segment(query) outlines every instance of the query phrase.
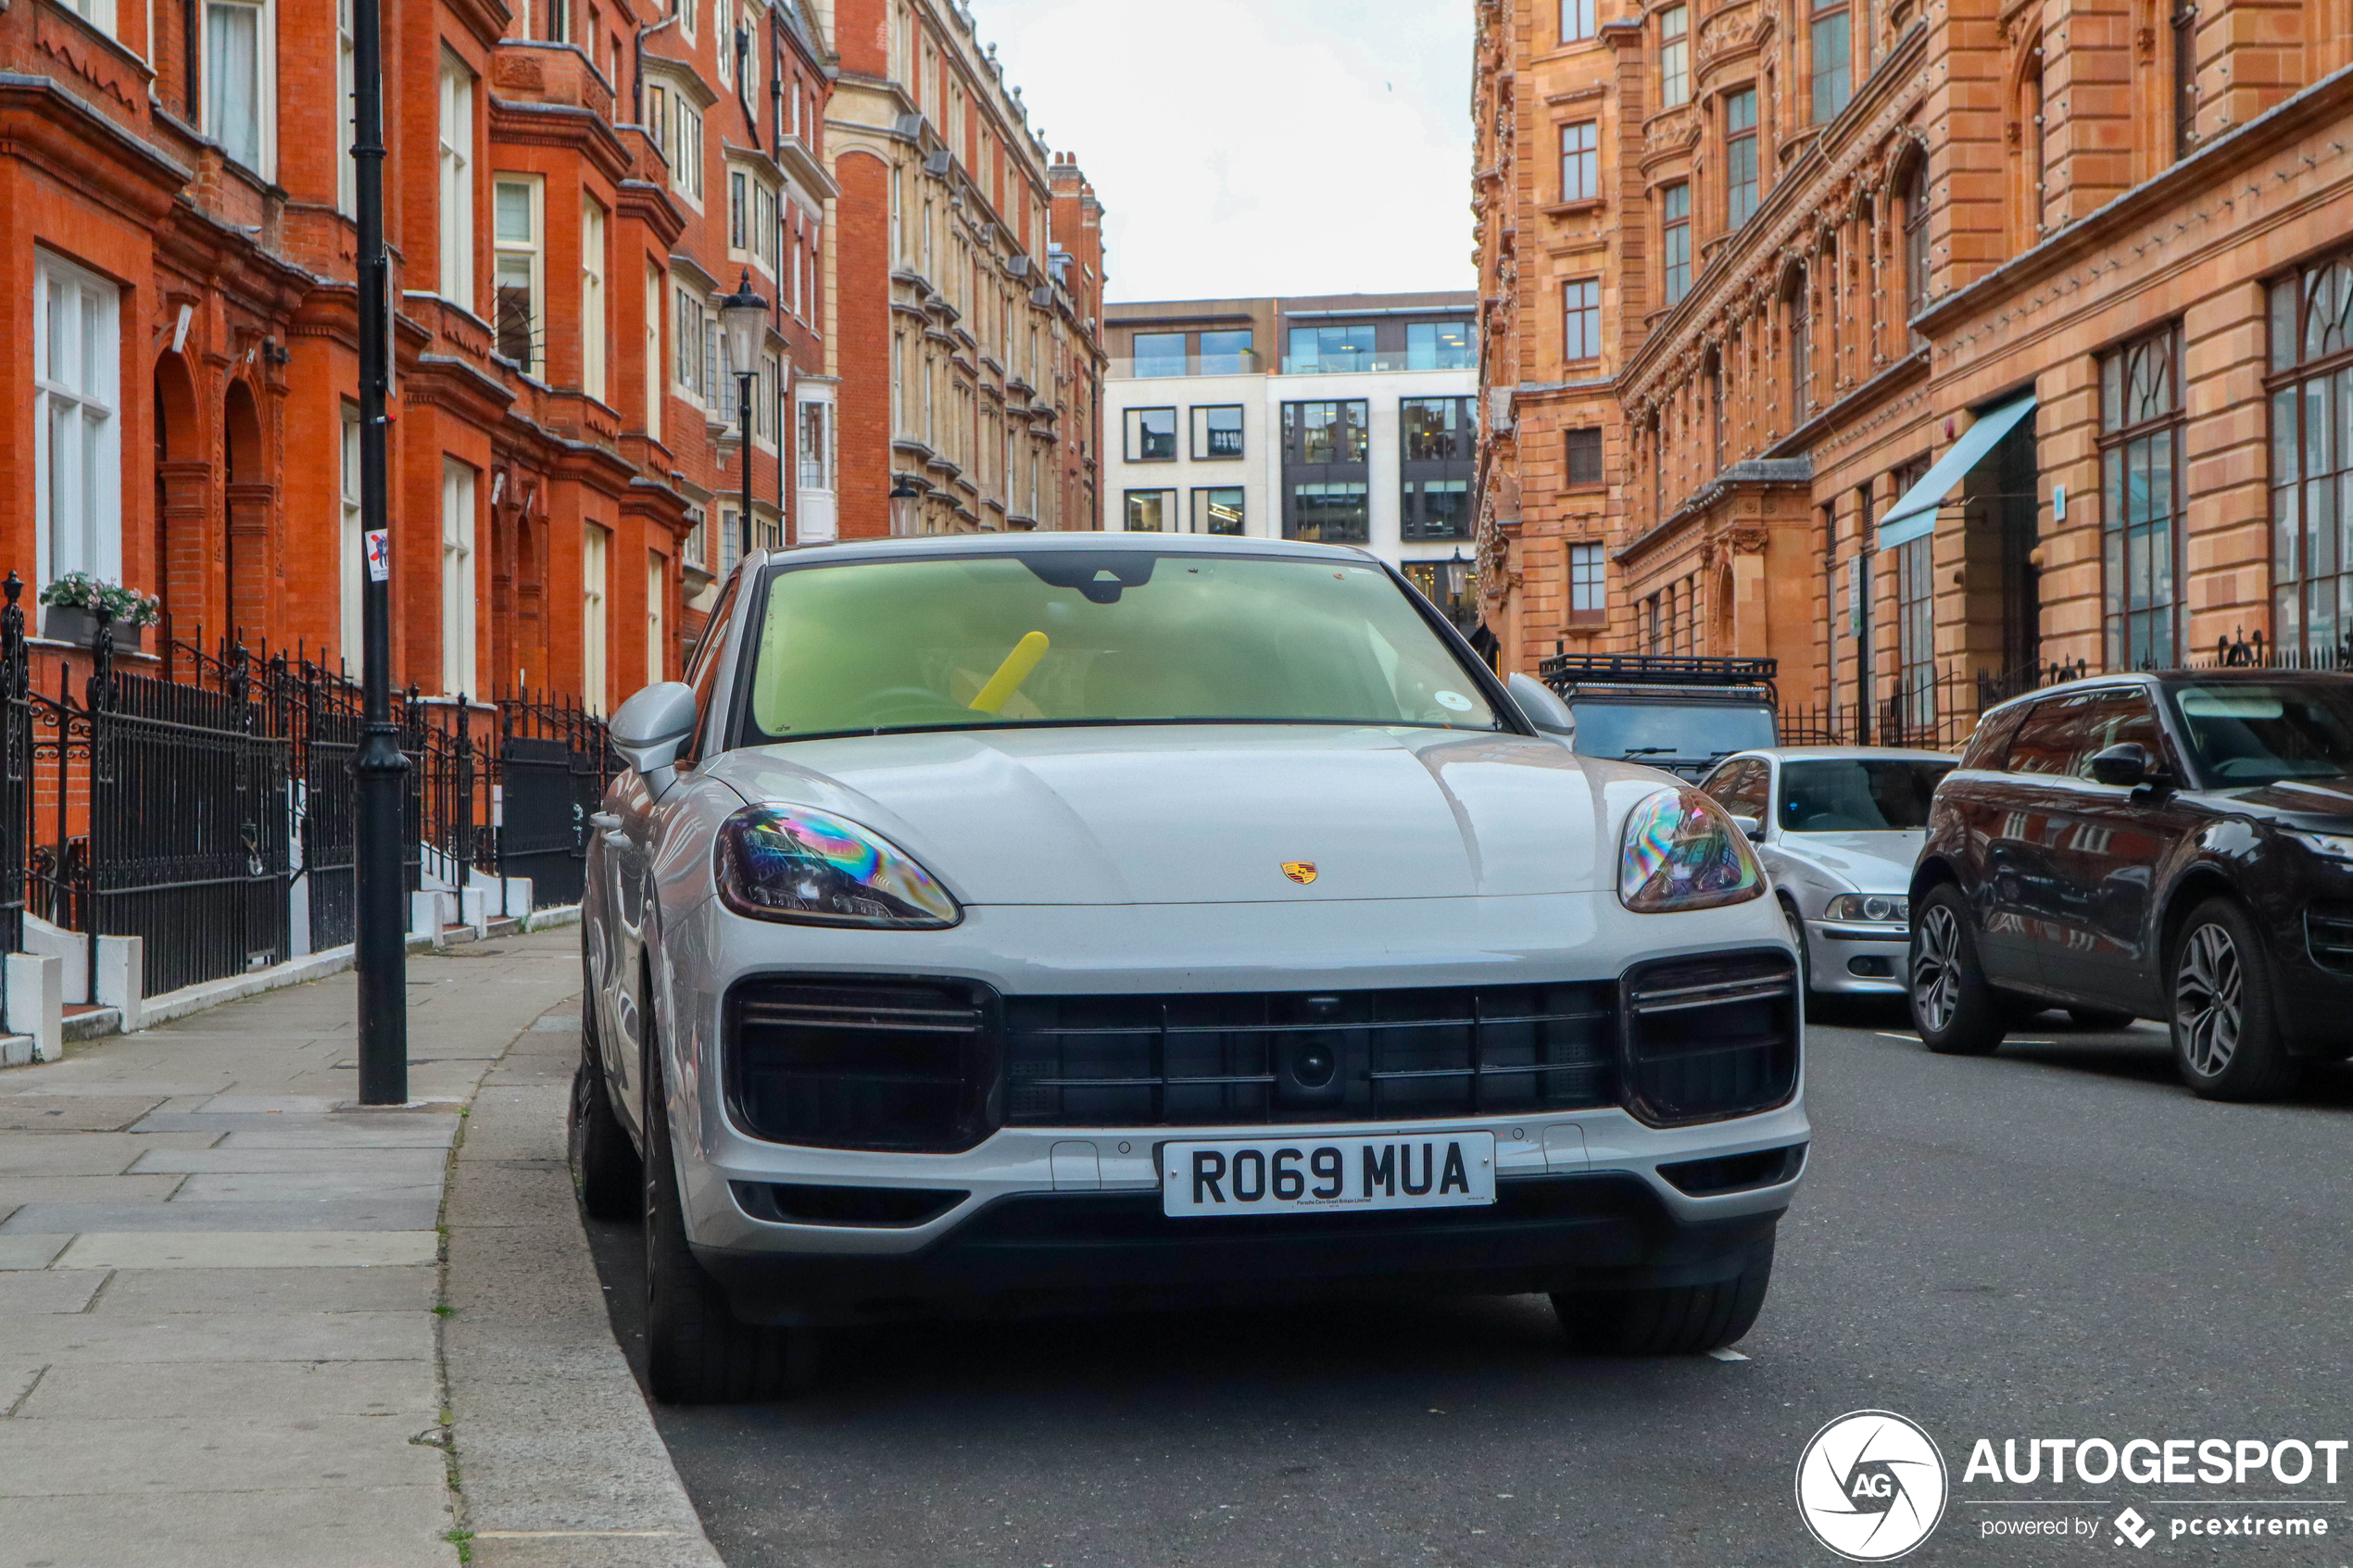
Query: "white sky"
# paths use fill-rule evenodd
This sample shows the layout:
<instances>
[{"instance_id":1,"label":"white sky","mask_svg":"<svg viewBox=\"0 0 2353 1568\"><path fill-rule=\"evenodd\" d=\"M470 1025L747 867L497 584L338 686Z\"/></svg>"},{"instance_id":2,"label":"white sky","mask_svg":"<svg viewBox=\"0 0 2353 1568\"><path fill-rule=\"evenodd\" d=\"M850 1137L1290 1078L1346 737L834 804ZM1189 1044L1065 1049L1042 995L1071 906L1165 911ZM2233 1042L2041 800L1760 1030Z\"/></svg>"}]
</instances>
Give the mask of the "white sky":
<instances>
[{"instance_id":1,"label":"white sky","mask_svg":"<svg viewBox=\"0 0 2353 1568\"><path fill-rule=\"evenodd\" d=\"M1474 288L1470 208L1472 9L1467 0L968 0L983 44L996 43L1011 85L1021 87L1034 126L1055 151L1074 153L1104 203L1112 301Z\"/></svg>"}]
</instances>

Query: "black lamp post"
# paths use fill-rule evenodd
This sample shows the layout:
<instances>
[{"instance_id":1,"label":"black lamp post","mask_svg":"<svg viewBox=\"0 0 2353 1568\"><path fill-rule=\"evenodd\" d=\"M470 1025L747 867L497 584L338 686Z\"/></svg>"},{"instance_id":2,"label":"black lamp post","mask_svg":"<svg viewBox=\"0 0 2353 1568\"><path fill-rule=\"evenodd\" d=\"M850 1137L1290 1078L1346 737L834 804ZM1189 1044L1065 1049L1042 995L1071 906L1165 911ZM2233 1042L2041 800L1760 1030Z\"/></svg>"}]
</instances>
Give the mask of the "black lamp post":
<instances>
[{"instance_id":1,"label":"black lamp post","mask_svg":"<svg viewBox=\"0 0 2353 1568\"><path fill-rule=\"evenodd\" d=\"M359 348L360 496L364 547L362 665L364 734L357 758L357 1013L360 1104L395 1106L408 1100L405 963L407 919L402 847L404 776L409 764L401 751L390 708L388 466L386 405L391 383L390 264L384 233L381 0L355 0L353 19Z\"/></svg>"},{"instance_id":2,"label":"black lamp post","mask_svg":"<svg viewBox=\"0 0 2353 1568\"><path fill-rule=\"evenodd\" d=\"M720 297L718 307L723 334L727 342L739 392L742 477L740 555L748 557L752 548L752 452L753 389L757 379L759 359L769 320L769 302L753 290L745 269L736 293Z\"/></svg>"}]
</instances>

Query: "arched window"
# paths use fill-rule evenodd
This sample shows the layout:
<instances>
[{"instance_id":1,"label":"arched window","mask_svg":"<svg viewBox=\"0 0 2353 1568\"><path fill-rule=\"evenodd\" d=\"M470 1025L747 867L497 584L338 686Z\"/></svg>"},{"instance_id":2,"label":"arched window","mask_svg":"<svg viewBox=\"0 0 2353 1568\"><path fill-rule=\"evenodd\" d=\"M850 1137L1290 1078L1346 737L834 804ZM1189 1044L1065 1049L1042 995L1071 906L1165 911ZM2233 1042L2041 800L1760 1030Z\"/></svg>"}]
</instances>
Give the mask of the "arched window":
<instances>
[{"instance_id":1,"label":"arched window","mask_svg":"<svg viewBox=\"0 0 2353 1568\"><path fill-rule=\"evenodd\" d=\"M1810 364L1810 315L1808 278L1805 266L1792 268L1783 288L1787 325L1792 429L1802 422L1812 401L1812 383Z\"/></svg>"},{"instance_id":2,"label":"arched window","mask_svg":"<svg viewBox=\"0 0 2353 1568\"><path fill-rule=\"evenodd\" d=\"M1928 299L1929 258L1929 182L1926 157L1915 154L1901 181L1906 305L1906 319L1916 317L1925 308Z\"/></svg>"},{"instance_id":3,"label":"arched window","mask_svg":"<svg viewBox=\"0 0 2353 1568\"><path fill-rule=\"evenodd\" d=\"M1708 359L1705 378L1712 421L1712 468L1719 473L1728 460L1728 427L1724 379L1720 357L1711 350Z\"/></svg>"}]
</instances>

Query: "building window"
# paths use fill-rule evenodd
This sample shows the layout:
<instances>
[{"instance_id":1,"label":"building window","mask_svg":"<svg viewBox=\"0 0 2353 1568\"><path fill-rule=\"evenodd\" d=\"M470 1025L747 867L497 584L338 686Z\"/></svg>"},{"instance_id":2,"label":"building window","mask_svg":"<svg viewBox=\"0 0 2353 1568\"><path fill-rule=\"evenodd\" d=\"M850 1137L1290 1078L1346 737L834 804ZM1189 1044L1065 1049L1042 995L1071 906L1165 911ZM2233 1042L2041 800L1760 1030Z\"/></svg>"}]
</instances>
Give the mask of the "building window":
<instances>
[{"instance_id":1,"label":"building window","mask_svg":"<svg viewBox=\"0 0 2353 1568\"><path fill-rule=\"evenodd\" d=\"M1727 221L1730 228L1741 227L1755 212L1758 197L1757 124L1757 95L1754 87L1730 94L1725 99L1725 119L1727 177Z\"/></svg>"},{"instance_id":2,"label":"building window","mask_svg":"<svg viewBox=\"0 0 2353 1568\"><path fill-rule=\"evenodd\" d=\"M1205 375L1246 373L1252 370L1253 335L1249 329L1201 332L1200 371Z\"/></svg>"},{"instance_id":3,"label":"building window","mask_svg":"<svg viewBox=\"0 0 2353 1568\"><path fill-rule=\"evenodd\" d=\"M474 76L460 61L444 53L439 78L439 291L442 296L470 311L474 308L473 269L473 183L472 170Z\"/></svg>"},{"instance_id":4,"label":"building window","mask_svg":"<svg viewBox=\"0 0 2353 1568\"><path fill-rule=\"evenodd\" d=\"M1560 40L1564 44L1592 39L1595 34L1595 0L1560 0Z\"/></svg>"},{"instance_id":5,"label":"building window","mask_svg":"<svg viewBox=\"0 0 2353 1568\"><path fill-rule=\"evenodd\" d=\"M2274 635L2278 646L2316 656L2339 654L2353 625L2353 555L2342 544L2353 509L2353 262L2340 257L2305 270L2271 285L2271 470L2273 526Z\"/></svg>"},{"instance_id":6,"label":"building window","mask_svg":"<svg viewBox=\"0 0 2353 1568\"><path fill-rule=\"evenodd\" d=\"M269 77L270 31L260 0L205 0L205 131L228 157L250 169L266 175L265 151L273 95Z\"/></svg>"},{"instance_id":7,"label":"building window","mask_svg":"<svg viewBox=\"0 0 2353 1568\"><path fill-rule=\"evenodd\" d=\"M709 349L716 320L697 293L682 285L677 288L673 334L676 383L682 395L710 408L716 408L712 394L718 371Z\"/></svg>"},{"instance_id":8,"label":"building window","mask_svg":"<svg viewBox=\"0 0 2353 1568\"><path fill-rule=\"evenodd\" d=\"M1850 16L1843 0L1831 0L1831 4L1817 4L1809 23L1813 123L1818 125L1830 122L1843 109L1851 96L1850 42Z\"/></svg>"},{"instance_id":9,"label":"building window","mask_svg":"<svg viewBox=\"0 0 2353 1568\"><path fill-rule=\"evenodd\" d=\"M1245 493L1242 487L1195 488L1192 492L1192 532L1204 534L1240 535L1245 533Z\"/></svg>"},{"instance_id":10,"label":"building window","mask_svg":"<svg viewBox=\"0 0 2353 1568\"><path fill-rule=\"evenodd\" d=\"M1124 527L1126 532L1158 533L1172 532L1175 513L1175 493L1162 490L1126 490L1125 494L1125 513Z\"/></svg>"},{"instance_id":11,"label":"building window","mask_svg":"<svg viewBox=\"0 0 2353 1568\"><path fill-rule=\"evenodd\" d=\"M1929 182L1926 158L1916 156L1905 180L1903 201L1903 226L1907 319L1918 316L1927 304L1929 267Z\"/></svg>"},{"instance_id":12,"label":"building window","mask_svg":"<svg viewBox=\"0 0 2353 1568\"><path fill-rule=\"evenodd\" d=\"M747 171L736 169L729 171L729 250L736 257L748 255L751 247L749 197L752 182Z\"/></svg>"},{"instance_id":13,"label":"building window","mask_svg":"<svg viewBox=\"0 0 2353 1568\"><path fill-rule=\"evenodd\" d=\"M2171 17L2173 72L2174 157L2177 160L2189 155L2196 141L2197 82L2196 78L2196 45L2197 10L2192 0L2181 0Z\"/></svg>"},{"instance_id":14,"label":"building window","mask_svg":"<svg viewBox=\"0 0 2353 1568\"><path fill-rule=\"evenodd\" d=\"M1661 11L1658 18L1661 107L1673 107L1686 103L1689 98L1688 8L1683 6L1675 6Z\"/></svg>"},{"instance_id":15,"label":"building window","mask_svg":"<svg viewBox=\"0 0 2353 1568\"><path fill-rule=\"evenodd\" d=\"M806 400L799 405L799 487L807 491L831 491L834 487L831 404Z\"/></svg>"},{"instance_id":16,"label":"building window","mask_svg":"<svg viewBox=\"0 0 2353 1568\"><path fill-rule=\"evenodd\" d=\"M1924 534L1896 548L1897 586L1898 686L1894 696L1900 733L1885 737L1887 744L1930 743L1924 730L1932 729L1935 716L1934 639L1934 596L1931 563L1933 534ZM1899 475L1895 480L1899 496L1909 483Z\"/></svg>"},{"instance_id":17,"label":"building window","mask_svg":"<svg viewBox=\"0 0 2353 1568\"><path fill-rule=\"evenodd\" d=\"M364 528L361 495L361 424L358 406L347 401L342 405L340 429L339 601L341 646L346 666L355 665L364 645Z\"/></svg>"},{"instance_id":18,"label":"building window","mask_svg":"<svg viewBox=\"0 0 2353 1568\"><path fill-rule=\"evenodd\" d=\"M1594 623L1604 620L1606 608L1604 547L1600 543L1578 543L1569 545L1569 572L1570 615L1573 623Z\"/></svg>"},{"instance_id":19,"label":"building window","mask_svg":"<svg viewBox=\"0 0 2353 1568\"><path fill-rule=\"evenodd\" d=\"M494 321L498 353L528 374L540 374L541 321L544 318L540 205L543 188L537 177L498 176L494 181Z\"/></svg>"},{"instance_id":20,"label":"building window","mask_svg":"<svg viewBox=\"0 0 2353 1568\"><path fill-rule=\"evenodd\" d=\"M671 181L673 188L699 210L705 195L704 150L704 127L701 116L688 102L673 94L669 95L674 119L673 132L667 149L671 161Z\"/></svg>"},{"instance_id":21,"label":"building window","mask_svg":"<svg viewBox=\"0 0 2353 1568\"><path fill-rule=\"evenodd\" d=\"M1572 281L1564 285L1564 355L1569 361L1597 358L1602 354L1602 336L1599 280L1592 279Z\"/></svg>"},{"instance_id":22,"label":"building window","mask_svg":"<svg viewBox=\"0 0 2353 1568\"><path fill-rule=\"evenodd\" d=\"M646 678L648 684L662 681L667 673L666 607L668 572L666 558L658 553L648 552L648 571L646 644Z\"/></svg>"},{"instance_id":23,"label":"building window","mask_svg":"<svg viewBox=\"0 0 2353 1568\"><path fill-rule=\"evenodd\" d=\"M1365 543L1368 539L1367 485L1360 483L1302 482L1291 486L1291 512L1285 536L1293 540L1330 543Z\"/></svg>"},{"instance_id":24,"label":"building window","mask_svg":"<svg viewBox=\"0 0 2353 1568\"><path fill-rule=\"evenodd\" d=\"M1406 370L1416 371L1474 369L1476 362L1471 344L1471 329L1468 321L1414 322L1407 327Z\"/></svg>"},{"instance_id":25,"label":"building window","mask_svg":"<svg viewBox=\"0 0 2353 1568\"><path fill-rule=\"evenodd\" d=\"M1187 337L1183 332L1163 333L1139 333L1134 336L1134 374L1139 377L1182 377L1187 371Z\"/></svg>"},{"instance_id":26,"label":"building window","mask_svg":"<svg viewBox=\"0 0 2353 1568\"><path fill-rule=\"evenodd\" d=\"M1402 398L1400 405L1403 460L1408 463L1433 462L1469 462L1474 456L1475 435L1471 399L1463 397Z\"/></svg>"},{"instance_id":27,"label":"building window","mask_svg":"<svg viewBox=\"0 0 2353 1568\"><path fill-rule=\"evenodd\" d=\"M643 317L644 340L641 365L645 393L645 420L648 435L660 442L663 428L663 387L659 370L664 361L661 342L664 275L660 268L649 264L647 276Z\"/></svg>"},{"instance_id":28,"label":"building window","mask_svg":"<svg viewBox=\"0 0 2353 1568\"><path fill-rule=\"evenodd\" d=\"M1805 269L1793 269L1785 289L1790 374L1791 418L1793 424L1803 420L1813 400L1810 369L1810 292Z\"/></svg>"},{"instance_id":29,"label":"building window","mask_svg":"<svg viewBox=\"0 0 2353 1568\"><path fill-rule=\"evenodd\" d=\"M1376 331L1371 324L1349 326L1293 328L1290 334L1290 350L1285 368L1286 373L1325 373L1363 371L1376 369Z\"/></svg>"},{"instance_id":30,"label":"building window","mask_svg":"<svg viewBox=\"0 0 2353 1568\"><path fill-rule=\"evenodd\" d=\"M1192 457L1197 460L1228 460L1244 458L1244 408L1240 406L1203 406L1192 409Z\"/></svg>"},{"instance_id":31,"label":"building window","mask_svg":"<svg viewBox=\"0 0 2353 1568\"><path fill-rule=\"evenodd\" d=\"M1365 462L1366 446L1367 404L1362 400L1288 403L1283 406L1284 460L1289 463L1315 464Z\"/></svg>"},{"instance_id":32,"label":"building window","mask_svg":"<svg viewBox=\"0 0 2353 1568\"><path fill-rule=\"evenodd\" d=\"M1594 121L1582 121L1561 126L1561 202L1571 203L1594 199L1598 195L1597 128Z\"/></svg>"},{"instance_id":33,"label":"building window","mask_svg":"<svg viewBox=\"0 0 2353 1568\"><path fill-rule=\"evenodd\" d=\"M698 34L700 0L676 0L675 9L683 35L690 42L695 40Z\"/></svg>"},{"instance_id":34,"label":"building window","mask_svg":"<svg viewBox=\"0 0 2353 1568\"><path fill-rule=\"evenodd\" d=\"M1565 432L1566 461L1566 484L1569 487L1599 486L1604 483L1603 430L1596 428L1570 429Z\"/></svg>"},{"instance_id":35,"label":"building window","mask_svg":"<svg viewBox=\"0 0 2353 1568\"><path fill-rule=\"evenodd\" d=\"M357 169L356 36L353 24L352 0L338 0L337 66L338 100L343 106L341 155L338 161L338 211L349 219L357 217Z\"/></svg>"},{"instance_id":36,"label":"building window","mask_svg":"<svg viewBox=\"0 0 2353 1568\"><path fill-rule=\"evenodd\" d=\"M593 714L605 712L608 688L608 588L607 567L610 534L606 529L592 523L585 526L583 538L582 580L583 696L585 704Z\"/></svg>"},{"instance_id":37,"label":"building window","mask_svg":"<svg viewBox=\"0 0 2353 1568\"><path fill-rule=\"evenodd\" d=\"M476 477L474 469L446 456L442 498L441 627L441 671L445 695L466 695L475 692L475 606L477 595L474 568Z\"/></svg>"},{"instance_id":38,"label":"building window","mask_svg":"<svg viewBox=\"0 0 2353 1568\"><path fill-rule=\"evenodd\" d=\"M2179 391L2179 331L2170 325L2104 358L2101 367L2106 653L2108 669L2171 668L2179 662L2179 577L2182 411ZM2336 635L2335 585L2332 581L2325 593L2329 643ZM2333 567L2336 532L2332 508L2326 527Z\"/></svg>"},{"instance_id":39,"label":"building window","mask_svg":"<svg viewBox=\"0 0 2353 1568\"><path fill-rule=\"evenodd\" d=\"M582 383L585 393L601 402L608 396L607 353L608 306L605 290L607 222L605 209L592 197L583 196L581 323L582 327Z\"/></svg>"},{"instance_id":40,"label":"building window","mask_svg":"<svg viewBox=\"0 0 2353 1568\"><path fill-rule=\"evenodd\" d=\"M114 0L60 0L63 8L75 14L111 35L116 28L116 12Z\"/></svg>"},{"instance_id":41,"label":"building window","mask_svg":"<svg viewBox=\"0 0 2353 1568\"><path fill-rule=\"evenodd\" d=\"M1690 186L1686 182L1665 187L1662 192L1662 251L1664 261L1664 299L1669 307L1679 302L1688 293L1691 281Z\"/></svg>"},{"instance_id":42,"label":"building window","mask_svg":"<svg viewBox=\"0 0 2353 1568\"><path fill-rule=\"evenodd\" d=\"M117 581L121 571L119 392L120 369L120 294L115 285L46 253L36 252L36 299L34 358L37 511L43 521L38 573L41 585L77 571Z\"/></svg>"},{"instance_id":43,"label":"building window","mask_svg":"<svg viewBox=\"0 0 2353 1568\"><path fill-rule=\"evenodd\" d=\"M1126 415L1126 459L1130 462L1172 461L1177 458L1177 416L1175 408L1128 409Z\"/></svg>"},{"instance_id":44,"label":"building window","mask_svg":"<svg viewBox=\"0 0 2353 1568\"><path fill-rule=\"evenodd\" d=\"M1468 499L1469 484L1466 479L1407 480L1403 483L1401 537L1407 540L1465 539L1471 536Z\"/></svg>"}]
</instances>

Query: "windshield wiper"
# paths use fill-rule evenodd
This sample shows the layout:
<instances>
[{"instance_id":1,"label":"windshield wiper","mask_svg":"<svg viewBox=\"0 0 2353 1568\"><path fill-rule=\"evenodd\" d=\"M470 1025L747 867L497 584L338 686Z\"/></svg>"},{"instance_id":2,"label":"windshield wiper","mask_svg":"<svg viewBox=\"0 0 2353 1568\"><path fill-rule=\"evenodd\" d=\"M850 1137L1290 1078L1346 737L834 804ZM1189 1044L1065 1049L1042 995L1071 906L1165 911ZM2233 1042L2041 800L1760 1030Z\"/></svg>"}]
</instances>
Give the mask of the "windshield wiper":
<instances>
[{"instance_id":1,"label":"windshield wiper","mask_svg":"<svg viewBox=\"0 0 2353 1568\"><path fill-rule=\"evenodd\" d=\"M1628 749L1621 753L1621 758L1628 759L1645 756L1676 755L1674 748L1664 746L1646 746Z\"/></svg>"}]
</instances>

